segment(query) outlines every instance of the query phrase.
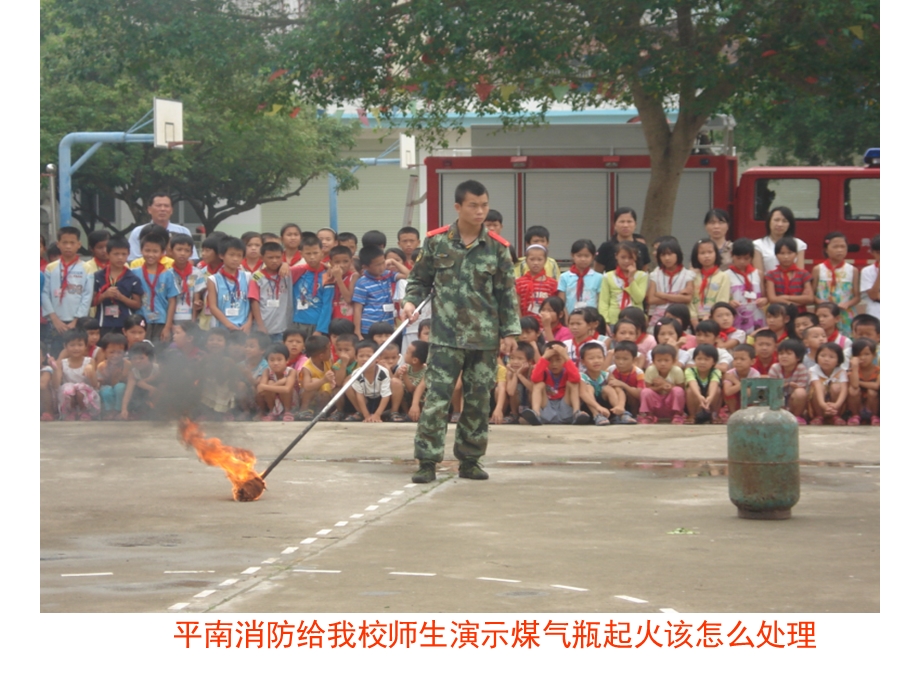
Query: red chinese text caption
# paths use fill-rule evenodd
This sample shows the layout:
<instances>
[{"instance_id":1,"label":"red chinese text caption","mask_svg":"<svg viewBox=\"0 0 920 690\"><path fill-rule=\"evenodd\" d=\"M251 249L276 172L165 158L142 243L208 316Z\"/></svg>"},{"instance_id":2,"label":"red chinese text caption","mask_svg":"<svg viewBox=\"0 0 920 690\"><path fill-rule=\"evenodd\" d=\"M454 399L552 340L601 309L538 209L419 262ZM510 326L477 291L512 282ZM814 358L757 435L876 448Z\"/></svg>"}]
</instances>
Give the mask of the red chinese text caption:
<instances>
[{"instance_id":1,"label":"red chinese text caption","mask_svg":"<svg viewBox=\"0 0 920 690\"><path fill-rule=\"evenodd\" d=\"M422 620L385 622L362 620L309 621L219 620L209 622L182 620L176 622L178 630L173 637L187 648L304 649L439 648L466 648L493 649L501 647L528 649L559 646L572 649L603 649L673 648L702 649L723 647L816 649L815 625L813 621L780 622L762 621L757 631L741 623L668 621L664 623L644 622L524 620L483 622Z\"/></svg>"}]
</instances>

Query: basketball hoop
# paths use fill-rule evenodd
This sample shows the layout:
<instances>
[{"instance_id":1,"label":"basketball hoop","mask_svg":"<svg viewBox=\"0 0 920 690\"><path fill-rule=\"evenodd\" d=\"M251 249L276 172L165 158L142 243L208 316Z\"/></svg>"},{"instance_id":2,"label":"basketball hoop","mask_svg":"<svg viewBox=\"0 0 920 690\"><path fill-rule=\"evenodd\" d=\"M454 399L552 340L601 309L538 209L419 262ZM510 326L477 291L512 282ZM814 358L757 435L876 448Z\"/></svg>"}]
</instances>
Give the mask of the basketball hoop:
<instances>
[{"instance_id":1,"label":"basketball hoop","mask_svg":"<svg viewBox=\"0 0 920 690\"><path fill-rule=\"evenodd\" d=\"M183 144L192 142L183 141L183 105L181 101L155 98L153 110L154 144L155 148L182 148Z\"/></svg>"}]
</instances>

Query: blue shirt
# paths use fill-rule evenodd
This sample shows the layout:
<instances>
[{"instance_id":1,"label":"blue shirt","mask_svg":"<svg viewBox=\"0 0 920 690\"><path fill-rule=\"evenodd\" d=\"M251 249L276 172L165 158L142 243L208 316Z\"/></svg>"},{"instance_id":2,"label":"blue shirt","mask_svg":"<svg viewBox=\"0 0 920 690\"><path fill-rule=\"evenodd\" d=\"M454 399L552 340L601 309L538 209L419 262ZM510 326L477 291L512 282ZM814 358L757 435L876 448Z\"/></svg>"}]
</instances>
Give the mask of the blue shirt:
<instances>
[{"instance_id":1,"label":"blue shirt","mask_svg":"<svg viewBox=\"0 0 920 690\"><path fill-rule=\"evenodd\" d=\"M293 286L292 293L294 310L293 319L294 323L314 325L319 333L327 333L332 313L332 306L335 288L334 284L323 285L325 271L314 272L306 269Z\"/></svg>"},{"instance_id":2,"label":"blue shirt","mask_svg":"<svg viewBox=\"0 0 920 690\"><path fill-rule=\"evenodd\" d=\"M97 314L101 328L123 328L125 319L131 314L130 309L123 302L112 299L103 299L97 306ZM127 297L144 295L144 290L141 284L141 279L131 270L125 270L115 284L121 294ZM94 274L94 295L106 290L110 286L106 281L106 269L101 269Z\"/></svg>"},{"instance_id":3,"label":"blue shirt","mask_svg":"<svg viewBox=\"0 0 920 690\"><path fill-rule=\"evenodd\" d=\"M149 323L158 324L166 324L169 301L178 295L173 273L170 269L163 270L156 276L146 272L146 266L141 266L132 270L140 282L142 290L142 307L137 313L142 314Z\"/></svg>"},{"instance_id":4,"label":"blue shirt","mask_svg":"<svg viewBox=\"0 0 920 690\"><path fill-rule=\"evenodd\" d=\"M590 268L588 272L584 277L583 291L580 298L576 293L578 280L578 276L569 270L560 277L558 284L558 291L565 293L566 301L566 309L570 312L576 308L589 306L597 308L599 295L604 275Z\"/></svg>"},{"instance_id":5,"label":"blue shirt","mask_svg":"<svg viewBox=\"0 0 920 690\"><path fill-rule=\"evenodd\" d=\"M250 306L248 295L249 284L251 277L249 273L241 269L237 271L237 283L223 274L223 268L207 279L216 286L217 308L234 326L242 327L249 318ZM221 323L214 318L211 327L224 327Z\"/></svg>"},{"instance_id":6,"label":"blue shirt","mask_svg":"<svg viewBox=\"0 0 920 690\"><path fill-rule=\"evenodd\" d=\"M395 325L393 292L396 282L396 272L388 271L378 278L372 277L366 272L356 281L353 297L353 302L363 305L360 328L361 334L366 334L373 323L386 322Z\"/></svg>"}]
</instances>

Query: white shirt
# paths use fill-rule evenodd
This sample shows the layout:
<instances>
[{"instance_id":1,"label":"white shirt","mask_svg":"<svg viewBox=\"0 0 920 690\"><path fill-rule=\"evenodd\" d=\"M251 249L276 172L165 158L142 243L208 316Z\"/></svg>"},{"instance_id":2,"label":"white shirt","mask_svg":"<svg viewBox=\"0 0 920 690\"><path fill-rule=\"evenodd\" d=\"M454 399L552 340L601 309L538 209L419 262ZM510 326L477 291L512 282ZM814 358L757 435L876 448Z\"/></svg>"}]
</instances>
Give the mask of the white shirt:
<instances>
[{"instance_id":1,"label":"white shirt","mask_svg":"<svg viewBox=\"0 0 920 690\"><path fill-rule=\"evenodd\" d=\"M880 319L880 301L873 300L868 297L867 292L874 285L879 273L878 267L875 264L871 264L862 269L860 276L860 290L861 296L866 302L866 307L865 312Z\"/></svg>"},{"instance_id":2,"label":"white shirt","mask_svg":"<svg viewBox=\"0 0 920 690\"><path fill-rule=\"evenodd\" d=\"M144 224L135 227L130 233L129 238L130 251L128 260L129 262L142 256L140 242L139 238L141 230L149 224ZM170 233L177 233L192 236L191 232L183 226L169 222L166 229ZM192 260L198 260L197 250L193 244Z\"/></svg>"},{"instance_id":3,"label":"white shirt","mask_svg":"<svg viewBox=\"0 0 920 690\"><path fill-rule=\"evenodd\" d=\"M766 236L753 242L755 250L759 250L762 256L764 268L764 273L774 270L778 265L778 260L775 254L775 243L770 236ZM804 252L807 248L807 244L795 236L794 238L797 248L797 252Z\"/></svg>"},{"instance_id":4,"label":"white shirt","mask_svg":"<svg viewBox=\"0 0 920 690\"><path fill-rule=\"evenodd\" d=\"M376 370L371 381L367 380L368 371L361 375L351 386L354 391L363 395L367 398L379 398L391 396L390 376L386 368L379 365L374 365Z\"/></svg>"}]
</instances>

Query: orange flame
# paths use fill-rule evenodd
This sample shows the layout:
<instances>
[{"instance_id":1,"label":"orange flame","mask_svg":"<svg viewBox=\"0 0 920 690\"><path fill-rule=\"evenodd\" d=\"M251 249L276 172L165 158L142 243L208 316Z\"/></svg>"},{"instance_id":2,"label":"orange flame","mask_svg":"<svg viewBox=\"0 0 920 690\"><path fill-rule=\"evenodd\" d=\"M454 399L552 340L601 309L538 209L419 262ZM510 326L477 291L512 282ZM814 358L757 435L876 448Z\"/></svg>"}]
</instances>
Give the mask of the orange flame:
<instances>
[{"instance_id":1,"label":"orange flame","mask_svg":"<svg viewBox=\"0 0 920 690\"><path fill-rule=\"evenodd\" d=\"M194 448L200 460L206 464L222 468L234 487L233 495L235 500L240 501L256 500L264 490L265 484L260 475L254 471L256 457L248 450L225 445L219 439L206 437L197 424L184 417L179 423L179 435L185 445Z\"/></svg>"}]
</instances>

